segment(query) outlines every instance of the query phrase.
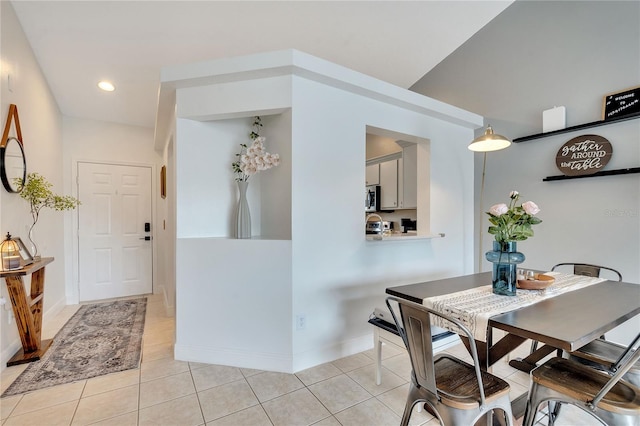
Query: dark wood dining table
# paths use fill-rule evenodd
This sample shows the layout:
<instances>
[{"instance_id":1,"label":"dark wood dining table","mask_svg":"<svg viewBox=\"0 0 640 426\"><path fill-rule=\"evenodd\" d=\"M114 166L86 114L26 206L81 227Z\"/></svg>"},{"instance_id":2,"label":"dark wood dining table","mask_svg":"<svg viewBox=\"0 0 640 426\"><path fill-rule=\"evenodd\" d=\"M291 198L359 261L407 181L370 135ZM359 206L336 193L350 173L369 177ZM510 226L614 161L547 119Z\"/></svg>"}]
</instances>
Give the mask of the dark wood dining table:
<instances>
[{"instance_id":1,"label":"dark wood dining table","mask_svg":"<svg viewBox=\"0 0 640 426\"><path fill-rule=\"evenodd\" d=\"M640 314L640 285L631 283L605 280L599 283L555 296L516 310L493 316L488 321L487 342L475 341L482 368L487 369L493 365L528 339L535 340L544 344L533 354L522 360L512 360L510 364L514 367L527 372L534 368L536 362L556 350L573 351L596 339L617 326ZM491 284L491 271L450 278L386 288L387 294L422 304L424 299L429 297L440 296ZM495 342L493 338L493 329L503 330L507 333ZM468 349L470 342L466 339L461 339Z\"/></svg>"}]
</instances>

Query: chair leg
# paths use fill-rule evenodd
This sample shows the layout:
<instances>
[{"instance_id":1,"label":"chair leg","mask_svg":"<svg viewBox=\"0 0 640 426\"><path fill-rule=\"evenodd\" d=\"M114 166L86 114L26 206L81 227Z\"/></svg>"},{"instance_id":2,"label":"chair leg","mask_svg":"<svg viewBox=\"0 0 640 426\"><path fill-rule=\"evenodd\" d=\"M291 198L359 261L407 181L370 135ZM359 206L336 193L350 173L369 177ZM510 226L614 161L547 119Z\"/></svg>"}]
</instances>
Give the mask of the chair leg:
<instances>
[{"instance_id":1,"label":"chair leg","mask_svg":"<svg viewBox=\"0 0 640 426\"><path fill-rule=\"evenodd\" d=\"M532 353L536 351L537 349L538 341L532 340L531 344L530 353Z\"/></svg>"},{"instance_id":2,"label":"chair leg","mask_svg":"<svg viewBox=\"0 0 640 426\"><path fill-rule=\"evenodd\" d=\"M376 385L381 385L382 365L382 342L380 338L378 329L375 326L374 333L374 344L376 352L376 372L375 370L376 378Z\"/></svg>"},{"instance_id":3,"label":"chair leg","mask_svg":"<svg viewBox=\"0 0 640 426\"><path fill-rule=\"evenodd\" d=\"M401 422L401 425L404 426L408 425L412 411L417 402L421 407L426 401L422 396L415 384L411 382Z\"/></svg>"},{"instance_id":4,"label":"chair leg","mask_svg":"<svg viewBox=\"0 0 640 426\"><path fill-rule=\"evenodd\" d=\"M401 426L407 426L409 423L410 418L413 408L417 401L413 399L412 392L410 391L406 402L405 407L401 421Z\"/></svg>"},{"instance_id":5,"label":"chair leg","mask_svg":"<svg viewBox=\"0 0 640 426\"><path fill-rule=\"evenodd\" d=\"M561 403L557 401L553 402L552 404L551 400L548 404L548 418L549 416L548 426L554 426L556 420L560 412L561 407Z\"/></svg>"},{"instance_id":6,"label":"chair leg","mask_svg":"<svg viewBox=\"0 0 640 426\"><path fill-rule=\"evenodd\" d=\"M529 397L526 405L524 417L523 421L522 426L533 426L534 424L539 404L539 400L535 399L537 386L539 386L535 383L532 383L529 392Z\"/></svg>"}]
</instances>

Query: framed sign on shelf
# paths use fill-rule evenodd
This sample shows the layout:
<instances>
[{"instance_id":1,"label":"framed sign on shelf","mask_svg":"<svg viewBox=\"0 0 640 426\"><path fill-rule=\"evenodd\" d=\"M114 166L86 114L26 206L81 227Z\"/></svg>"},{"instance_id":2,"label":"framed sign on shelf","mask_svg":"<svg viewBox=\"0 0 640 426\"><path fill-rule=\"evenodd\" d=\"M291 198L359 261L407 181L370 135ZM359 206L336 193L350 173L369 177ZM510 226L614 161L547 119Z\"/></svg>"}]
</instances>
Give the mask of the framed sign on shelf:
<instances>
[{"instance_id":1,"label":"framed sign on shelf","mask_svg":"<svg viewBox=\"0 0 640 426\"><path fill-rule=\"evenodd\" d=\"M638 87L628 89L621 92L613 93L604 96L603 101L603 109L602 118L604 121L612 119L640 113L640 86Z\"/></svg>"},{"instance_id":2,"label":"framed sign on shelf","mask_svg":"<svg viewBox=\"0 0 640 426\"><path fill-rule=\"evenodd\" d=\"M22 241L19 237L14 237L13 239L17 244L19 248L19 253L21 257L22 262L22 266L24 266L30 264L34 262L34 260L31 254Z\"/></svg>"}]
</instances>

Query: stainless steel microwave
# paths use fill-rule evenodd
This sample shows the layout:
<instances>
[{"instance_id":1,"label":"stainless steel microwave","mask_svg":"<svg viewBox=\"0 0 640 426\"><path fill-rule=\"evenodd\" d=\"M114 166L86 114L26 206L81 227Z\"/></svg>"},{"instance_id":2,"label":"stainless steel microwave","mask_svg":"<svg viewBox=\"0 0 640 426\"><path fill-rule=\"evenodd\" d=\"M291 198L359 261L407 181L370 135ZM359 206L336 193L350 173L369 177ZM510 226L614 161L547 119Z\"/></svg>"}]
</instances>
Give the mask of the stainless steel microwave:
<instances>
[{"instance_id":1,"label":"stainless steel microwave","mask_svg":"<svg viewBox=\"0 0 640 426\"><path fill-rule=\"evenodd\" d=\"M376 212L380 210L380 185L372 185L366 186L365 199L365 212Z\"/></svg>"}]
</instances>

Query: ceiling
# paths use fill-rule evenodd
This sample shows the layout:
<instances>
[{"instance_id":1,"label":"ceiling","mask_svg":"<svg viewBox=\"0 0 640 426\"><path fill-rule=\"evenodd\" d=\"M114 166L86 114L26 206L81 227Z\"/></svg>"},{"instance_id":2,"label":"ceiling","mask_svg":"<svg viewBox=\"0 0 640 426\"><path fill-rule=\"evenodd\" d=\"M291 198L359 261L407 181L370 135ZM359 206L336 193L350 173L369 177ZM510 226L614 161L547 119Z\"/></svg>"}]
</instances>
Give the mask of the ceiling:
<instances>
[{"instance_id":1,"label":"ceiling","mask_svg":"<svg viewBox=\"0 0 640 426\"><path fill-rule=\"evenodd\" d=\"M409 87L512 3L512 0L484 1L214 1L26 1L13 0L12 4L62 113L67 116L115 122L152 128L155 122L161 68L165 66L285 49L296 49L405 88ZM100 79L108 79L116 85L116 92L101 92L96 85Z\"/></svg>"}]
</instances>

